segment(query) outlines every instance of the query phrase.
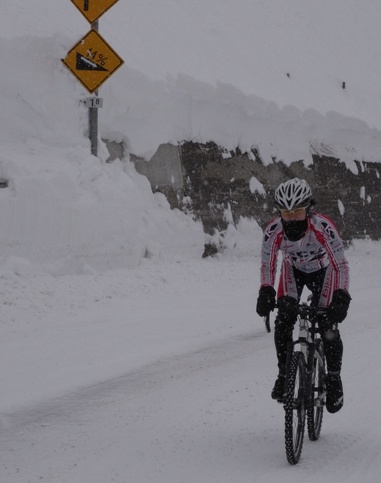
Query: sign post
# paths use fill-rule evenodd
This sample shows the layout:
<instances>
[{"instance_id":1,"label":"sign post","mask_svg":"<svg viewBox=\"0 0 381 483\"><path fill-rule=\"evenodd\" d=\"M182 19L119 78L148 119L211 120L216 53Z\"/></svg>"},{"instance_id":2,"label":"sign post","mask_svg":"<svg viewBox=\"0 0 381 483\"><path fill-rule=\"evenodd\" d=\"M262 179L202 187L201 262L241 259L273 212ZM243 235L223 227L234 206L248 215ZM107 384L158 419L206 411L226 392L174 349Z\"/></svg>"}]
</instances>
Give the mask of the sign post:
<instances>
[{"instance_id":1,"label":"sign post","mask_svg":"<svg viewBox=\"0 0 381 483\"><path fill-rule=\"evenodd\" d=\"M89 110L89 136L91 148L91 154L97 158L98 152L98 108L90 105ZM97 19L92 25L92 29L98 32L99 28L99 22ZM95 93L95 99L99 98L98 97L98 89L96 89L94 95ZM91 0L86 0L85 3L86 3L85 7L89 8L89 1Z\"/></svg>"},{"instance_id":2,"label":"sign post","mask_svg":"<svg viewBox=\"0 0 381 483\"><path fill-rule=\"evenodd\" d=\"M124 62L105 40L99 35L99 17L107 10L119 0L71 0L91 24L91 29L68 53L63 62L88 91L96 97L87 98L85 104L89 109L89 137L91 144L91 153L97 157L98 145L98 109L103 106L103 99L98 97L98 89Z\"/></svg>"}]
</instances>

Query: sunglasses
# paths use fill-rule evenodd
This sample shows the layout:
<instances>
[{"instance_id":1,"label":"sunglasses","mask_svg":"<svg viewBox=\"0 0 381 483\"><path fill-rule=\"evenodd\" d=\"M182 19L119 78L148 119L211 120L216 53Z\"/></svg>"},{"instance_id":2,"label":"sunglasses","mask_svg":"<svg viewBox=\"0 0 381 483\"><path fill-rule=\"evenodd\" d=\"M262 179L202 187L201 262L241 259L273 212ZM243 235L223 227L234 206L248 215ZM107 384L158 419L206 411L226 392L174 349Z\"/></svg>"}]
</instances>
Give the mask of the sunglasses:
<instances>
[{"instance_id":1,"label":"sunglasses","mask_svg":"<svg viewBox=\"0 0 381 483\"><path fill-rule=\"evenodd\" d=\"M306 210L307 210L308 206L304 206L306 207L301 207L291 210L284 209L280 209L281 216L285 219L292 217L299 217L305 214Z\"/></svg>"}]
</instances>

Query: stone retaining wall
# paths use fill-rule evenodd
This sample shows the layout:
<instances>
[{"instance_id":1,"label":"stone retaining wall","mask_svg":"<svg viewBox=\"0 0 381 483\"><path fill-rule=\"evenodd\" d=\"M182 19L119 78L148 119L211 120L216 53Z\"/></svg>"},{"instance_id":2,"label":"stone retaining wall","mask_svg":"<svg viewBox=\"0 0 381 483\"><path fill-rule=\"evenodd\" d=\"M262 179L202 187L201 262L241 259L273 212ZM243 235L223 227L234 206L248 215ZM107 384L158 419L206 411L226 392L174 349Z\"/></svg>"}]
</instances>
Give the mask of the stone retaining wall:
<instances>
[{"instance_id":1,"label":"stone retaining wall","mask_svg":"<svg viewBox=\"0 0 381 483\"><path fill-rule=\"evenodd\" d=\"M370 238L376 240L381 239L381 180L380 176L381 166L377 163L354 161L352 169L333 157L313 155L313 165L306 167L304 161L296 161L287 166L279 161L265 166L254 149L251 153L229 152L212 142L203 144L186 141L179 146L162 145L149 162L132 156L138 171L147 176L151 183L153 190L165 193L172 207L189 211L202 220L205 232L213 234L215 230L221 231L226 228L224 213L229 206L235 222L241 216L255 219L262 228L273 215L274 200L274 191L280 183L290 178L297 177L306 179L312 187L317 209L332 217L346 242L350 242L353 238Z\"/></svg>"}]
</instances>

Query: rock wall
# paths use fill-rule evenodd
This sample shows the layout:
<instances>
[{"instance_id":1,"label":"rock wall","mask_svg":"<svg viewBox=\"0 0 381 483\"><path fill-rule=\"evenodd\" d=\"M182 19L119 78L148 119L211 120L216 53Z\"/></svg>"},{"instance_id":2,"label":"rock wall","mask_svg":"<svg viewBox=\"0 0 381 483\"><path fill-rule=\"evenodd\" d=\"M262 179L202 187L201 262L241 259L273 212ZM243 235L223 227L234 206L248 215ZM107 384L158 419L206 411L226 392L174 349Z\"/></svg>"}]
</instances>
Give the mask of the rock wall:
<instances>
[{"instance_id":1,"label":"rock wall","mask_svg":"<svg viewBox=\"0 0 381 483\"><path fill-rule=\"evenodd\" d=\"M230 152L212 142L204 144L187 141L178 146L162 145L151 160L147 161L131 156L135 163L137 170L149 178L153 190L165 193L172 207L192 212L197 218L201 219L206 233L213 234L215 230L222 231L226 228L225 211L229 208L235 222L242 216L256 219L262 229L274 213L274 191L280 183L290 178L297 177L306 179L312 187L317 210L323 212L332 217L346 242L350 242L353 238L370 238L376 240L381 239L381 180L380 175L381 167L378 163L354 161L350 168L338 159L325 155L314 154L312 164L307 167L303 161L296 161L288 165L276 160L268 165L264 165L257 152L243 153L238 150Z\"/></svg>"}]
</instances>

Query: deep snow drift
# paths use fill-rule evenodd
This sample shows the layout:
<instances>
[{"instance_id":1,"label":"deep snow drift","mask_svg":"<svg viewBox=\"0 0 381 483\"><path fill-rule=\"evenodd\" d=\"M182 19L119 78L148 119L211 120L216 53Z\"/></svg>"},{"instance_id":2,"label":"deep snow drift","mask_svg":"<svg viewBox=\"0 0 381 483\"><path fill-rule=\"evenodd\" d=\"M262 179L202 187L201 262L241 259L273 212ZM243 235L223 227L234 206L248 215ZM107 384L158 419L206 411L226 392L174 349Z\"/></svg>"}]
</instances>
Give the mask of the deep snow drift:
<instances>
[{"instance_id":1,"label":"deep snow drift","mask_svg":"<svg viewBox=\"0 0 381 483\"><path fill-rule=\"evenodd\" d=\"M240 146L244 151L256 146L266 164L274 156L287 162L303 158L308 165L313 150L328 149L357 171L352 158L379 161L381 141L378 107L380 45L375 37L381 20L381 8L377 0L368 0L366 9L353 0L315 2L274 0L270 8L265 1L231 0L188 3L182 0L160 2L118 1L100 20L100 33L126 62L101 88L104 105L100 112L100 137L124 142L127 151L149 158L161 143L191 139L201 141L213 140L229 149ZM89 95L60 61L89 29L89 24L70 0L37 0L32 3L10 2L3 6L0 22L0 57L4 72L0 80L1 111L0 116L0 176L9 179L9 188L2 191L0 249L3 264L11 257L19 257L31 264L45 262L45 268L56 273L134 266L144 257L182 256L199 257L204 241L201 227L190 219L170 211L164 199L151 193L148 183L135 173L127 157L123 162L105 166L107 154L104 144L100 145L99 160L89 156L87 109L79 102Z\"/></svg>"}]
</instances>

